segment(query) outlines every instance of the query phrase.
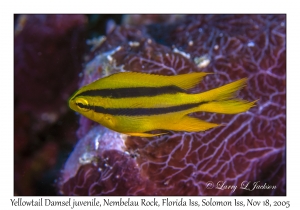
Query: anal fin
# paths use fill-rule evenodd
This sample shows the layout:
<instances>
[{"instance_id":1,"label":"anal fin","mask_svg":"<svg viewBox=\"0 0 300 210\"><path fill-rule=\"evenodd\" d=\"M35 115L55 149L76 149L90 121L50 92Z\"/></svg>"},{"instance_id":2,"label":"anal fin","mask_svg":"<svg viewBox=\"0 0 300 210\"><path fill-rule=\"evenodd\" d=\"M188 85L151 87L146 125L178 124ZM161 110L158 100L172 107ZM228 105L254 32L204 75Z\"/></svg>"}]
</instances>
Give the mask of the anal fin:
<instances>
[{"instance_id":1,"label":"anal fin","mask_svg":"<svg viewBox=\"0 0 300 210\"><path fill-rule=\"evenodd\" d=\"M165 129L177 131L182 131L193 132L204 131L221 125L204 121L199 119L188 116L184 116L179 121L175 123L171 123L167 125L169 127L165 127Z\"/></svg>"}]
</instances>

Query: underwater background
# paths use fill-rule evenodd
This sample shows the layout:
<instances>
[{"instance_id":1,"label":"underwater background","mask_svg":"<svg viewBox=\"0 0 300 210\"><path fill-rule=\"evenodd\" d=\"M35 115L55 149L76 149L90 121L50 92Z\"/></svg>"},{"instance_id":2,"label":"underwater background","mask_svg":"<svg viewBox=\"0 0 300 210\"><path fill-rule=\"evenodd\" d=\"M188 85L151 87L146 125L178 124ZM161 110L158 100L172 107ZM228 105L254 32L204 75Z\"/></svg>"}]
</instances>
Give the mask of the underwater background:
<instances>
[{"instance_id":1,"label":"underwater background","mask_svg":"<svg viewBox=\"0 0 300 210\"><path fill-rule=\"evenodd\" d=\"M14 195L286 195L286 15L270 15L15 15L14 28ZM209 113L198 113L193 115L203 120L227 125L203 132L194 133L174 132L154 138L125 137L83 117L70 110L67 102L72 93L80 87L107 75L124 70L167 75L182 74L201 71L215 73L206 77L191 92L202 92L248 76L247 87L239 92L238 97L251 101L258 99L257 105L245 113L234 115L226 115ZM226 189L226 186L242 186L247 189Z\"/></svg>"}]
</instances>

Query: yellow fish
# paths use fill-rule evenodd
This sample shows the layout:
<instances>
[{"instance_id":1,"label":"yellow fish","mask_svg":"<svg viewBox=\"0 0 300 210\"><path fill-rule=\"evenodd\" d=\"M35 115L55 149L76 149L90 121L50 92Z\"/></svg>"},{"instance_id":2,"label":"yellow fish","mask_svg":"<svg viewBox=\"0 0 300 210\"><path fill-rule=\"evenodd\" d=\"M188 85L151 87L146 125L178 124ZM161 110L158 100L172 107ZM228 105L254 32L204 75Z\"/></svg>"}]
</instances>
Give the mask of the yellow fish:
<instances>
[{"instance_id":1,"label":"yellow fish","mask_svg":"<svg viewBox=\"0 0 300 210\"><path fill-rule=\"evenodd\" d=\"M70 108L80 113L86 117L103 125L115 131L129 135L135 136L148 137L164 134L165 133L151 134L150 131L161 130L183 131L192 132L204 131L220 125L201 120L187 115L199 111L229 114L235 114L247 111L254 105L256 101L251 102L239 99L233 99L235 92L246 85L246 78L241 79L223 86L202 93L190 94L186 91L195 86L202 78L210 73L201 72L171 76L166 76L132 72L121 72L97 80L88 85L81 88L70 98L69 103Z\"/></svg>"}]
</instances>

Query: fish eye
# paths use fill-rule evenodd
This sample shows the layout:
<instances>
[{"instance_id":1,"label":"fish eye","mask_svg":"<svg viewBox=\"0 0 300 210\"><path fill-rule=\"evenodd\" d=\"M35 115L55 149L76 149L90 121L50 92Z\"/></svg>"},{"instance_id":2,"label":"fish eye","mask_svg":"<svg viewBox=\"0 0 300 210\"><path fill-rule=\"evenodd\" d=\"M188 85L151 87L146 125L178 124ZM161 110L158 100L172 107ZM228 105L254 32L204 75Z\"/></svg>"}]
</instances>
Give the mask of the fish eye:
<instances>
[{"instance_id":1,"label":"fish eye","mask_svg":"<svg viewBox=\"0 0 300 210\"><path fill-rule=\"evenodd\" d=\"M88 101L82 98L76 98L75 101L75 103L77 107L80 111L85 111L85 112L90 110L89 106Z\"/></svg>"}]
</instances>

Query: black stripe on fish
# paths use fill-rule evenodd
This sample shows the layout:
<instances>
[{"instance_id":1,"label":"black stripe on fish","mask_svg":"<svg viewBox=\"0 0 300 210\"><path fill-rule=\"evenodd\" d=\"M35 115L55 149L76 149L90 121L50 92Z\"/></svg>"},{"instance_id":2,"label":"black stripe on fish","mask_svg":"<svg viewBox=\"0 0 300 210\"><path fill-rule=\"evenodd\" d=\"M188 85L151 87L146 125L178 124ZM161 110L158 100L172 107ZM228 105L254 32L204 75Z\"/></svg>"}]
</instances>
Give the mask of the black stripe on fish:
<instances>
[{"instance_id":1,"label":"black stripe on fish","mask_svg":"<svg viewBox=\"0 0 300 210\"><path fill-rule=\"evenodd\" d=\"M156 115L167 114L169 113L182 111L200 106L200 105L208 103L209 102L201 102L199 103L193 103L180 105L167 107L157 108L105 108L100 106L96 106L84 105L80 103L77 104L79 107L92 110L98 113L108 114L118 116L145 116Z\"/></svg>"},{"instance_id":2,"label":"black stripe on fish","mask_svg":"<svg viewBox=\"0 0 300 210\"><path fill-rule=\"evenodd\" d=\"M88 90L80 93L75 97L80 96L99 96L105 98L105 97L112 98L119 98L140 97L148 97L155 96L163 94L175 94L181 92L187 92L179 87L178 87L174 85L169 85L171 86L153 87L132 87L126 88L106 89L100 89Z\"/></svg>"}]
</instances>

